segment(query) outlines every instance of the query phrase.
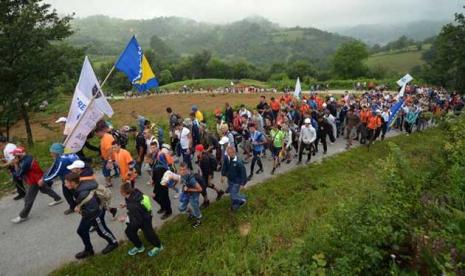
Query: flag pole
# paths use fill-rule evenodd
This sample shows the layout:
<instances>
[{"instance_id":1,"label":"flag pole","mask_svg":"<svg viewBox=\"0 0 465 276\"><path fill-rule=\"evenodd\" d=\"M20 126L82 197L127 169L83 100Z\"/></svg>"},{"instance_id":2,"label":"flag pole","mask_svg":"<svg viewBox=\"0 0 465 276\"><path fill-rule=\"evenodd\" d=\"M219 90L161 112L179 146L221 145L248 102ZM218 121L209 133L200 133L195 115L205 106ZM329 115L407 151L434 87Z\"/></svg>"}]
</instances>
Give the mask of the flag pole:
<instances>
[{"instance_id":1,"label":"flag pole","mask_svg":"<svg viewBox=\"0 0 465 276\"><path fill-rule=\"evenodd\" d=\"M113 72L115 68L115 65L113 65L113 66L103 81L100 86L101 89L105 84L109 78L110 76Z\"/></svg>"}]
</instances>

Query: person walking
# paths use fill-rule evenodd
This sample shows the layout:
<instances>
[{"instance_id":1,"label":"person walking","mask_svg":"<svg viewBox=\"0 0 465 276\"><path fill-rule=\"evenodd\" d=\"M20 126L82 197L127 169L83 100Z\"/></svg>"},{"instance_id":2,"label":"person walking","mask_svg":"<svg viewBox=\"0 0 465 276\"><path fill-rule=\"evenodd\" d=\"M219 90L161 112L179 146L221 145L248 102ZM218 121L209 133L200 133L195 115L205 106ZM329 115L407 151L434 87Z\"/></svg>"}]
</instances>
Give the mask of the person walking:
<instances>
[{"instance_id":1,"label":"person walking","mask_svg":"<svg viewBox=\"0 0 465 276\"><path fill-rule=\"evenodd\" d=\"M14 176L14 166L13 161L15 160L15 156L12 153L17 147L14 143L9 143L7 138L3 136L0 136L0 151L3 151L3 156L2 161L0 164L0 168L6 169L11 176L13 182L16 188L17 194L12 200L19 200L25 197L26 191L24 184L22 180Z\"/></svg>"},{"instance_id":2,"label":"person walking","mask_svg":"<svg viewBox=\"0 0 465 276\"><path fill-rule=\"evenodd\" d=\"M13 162L14 168L13 175L17 178L23 180L28 186L25 196L24 207L19 216L11 220L14 223L21 223L27 219L37 195L39 191L53 198L53 201L48 204L50 206L54 206L62 203L61 197L46 184L43 183L39 184L40 180L43 178L44 174L38 162L30 155L26 155L26 150L22 147L18 147L11 152L15 157Z\"/></svg>"},{"instance_id":3,"label":"person walking","mask_svg":"<svg viewBox=\"0 0 465 276\"><path fill-rule=\"evenodd\" d=\"M311 119L307 117L304 121L304 125L301 127L299 139L299 152L298 163L296 164L301 164L304 150L308 150L308 154L306 163L310 163L312 153L311 148L312 148L312 144L316 139L316 131L311 124Z\"/></svg>"},{"instance_id":4,"label":"person walking","mask_svg":"<svg viewBox=\"0 0 465 276\"><path fill-rule=\"evenodd\" d=\"M245 186L247 182L247 176L246 169L242 161L237 156L235 148L232 146L228 146L226 150L227 155L224 158L221 176L222 175L221 181L223 184L226 177L228 181L228 186L227 190L230 194L231 202L231 210L234 211L238 210L240 207L246 203L246 196L241 194L240 191L241 187Z\"/></svg>"},{"instance_id":5,"label":"person walking","mask_svg":"<svg viewBox=\"0 0 465 276\"><path fill-rule=\"evenodd\" d=\"M183 186L182 193L180 197L179 210L181 212L189 212L189 218L195 219L191 226L195 229L201 225L201 221L202 215L200 210L199 201L199 196L202 191L202 187L198 182L194 175L189 169L187 164L181 163L179 167L179 174L181 177L181 182ZM190 210L188 211L188 205L190 205Z\"/></svg>"},{"instance_id":6,"label":"person walking","mask_svg":"<svg viewBox=\"0 0 465 276\"><path fill-rule=\"evenodd\" d=\"M250 173L247 180L251 180L254 174L254 170L256 164L258 164L259 168L255 173L259 174L263 172L263 166L262 161L260 156L265 149L266 138L264 134L261 132L257 130L257 126L254 124L250 124L249 126L250 134L250 138L252 145L252 152L253 156L250 169Z\"/></svg>"},{"instance_id":7,"label":"person walking","mask_svg":"<svg viewBox=\"0 0 465 276\"><path fill-rule=\"evenodd\" d=\"M281 125L275 124L272 128L270 132L270 135L272 143L272 147L273 167L270 175L274 175L276 168L280 166L281 164L280 157L283 146L283 141L285 137L285 133L281 129Z\"/></svg>"}]
</instances>

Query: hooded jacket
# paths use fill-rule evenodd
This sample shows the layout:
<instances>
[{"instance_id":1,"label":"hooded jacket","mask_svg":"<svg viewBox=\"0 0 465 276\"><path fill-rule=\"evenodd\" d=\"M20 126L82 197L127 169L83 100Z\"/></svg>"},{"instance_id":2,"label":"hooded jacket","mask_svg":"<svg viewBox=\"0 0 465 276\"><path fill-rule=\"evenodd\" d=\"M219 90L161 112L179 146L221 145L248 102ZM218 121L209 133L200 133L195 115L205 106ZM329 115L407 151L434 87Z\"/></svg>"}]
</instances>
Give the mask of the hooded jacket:
<instances>
[{"instance_id":1,"label":"hooded jacket","mask_svg":"<svg viewBox=\"0 0 465 276\"><path fill-rule=\"evenodd\" d=\"M92 219L98 216L102 210L101 209L97 196L95 194L88 202L84 203L81 207L81 214L83 218L87 218ZM75 195L76 203L78 204L82 201L88 196L90 192L98 188L98 183L94 180L85 180L81 181L74 194Z\"/></svg>"},{"instance_id":2,"label":"hooded jacket","mask_svg":"<svg viewBox=\"0 0 465 276\"><path fill-rule=\"evenodd\" d=\"M152 220L152 207L150 199L147 195L144 195L140 190L136 189L129 197L125 198L126 206L128 212L129 224L136 227L141 226L145 220Z\"/></svg>"},{"instance_id":3,"label":"hooded jacket","mask_svg":"<svg viewBox=\"0 0 465 276\"><path fill-rule=\"evenodd\" d=\"M24 180L27 184L31 186L33 185L37 185L44 175L42 169L41 169L39 164L33 157L29 155L25 155L20 161L19 164L19 168L13 172L13 174L15 178Z\"/></svg>"}]
</instances>

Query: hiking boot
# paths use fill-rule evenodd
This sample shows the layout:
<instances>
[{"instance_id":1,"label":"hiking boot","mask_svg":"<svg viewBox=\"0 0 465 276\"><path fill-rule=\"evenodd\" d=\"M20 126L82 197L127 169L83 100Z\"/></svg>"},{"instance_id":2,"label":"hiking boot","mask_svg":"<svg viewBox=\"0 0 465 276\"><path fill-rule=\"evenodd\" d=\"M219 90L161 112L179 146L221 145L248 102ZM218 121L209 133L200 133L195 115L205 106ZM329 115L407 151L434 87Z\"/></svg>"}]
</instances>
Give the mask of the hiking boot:
<instances>
[{"instance_id":1,"label":"hiking boot","mask_svg":"<svg viewBox=\"0 0 465 276\"><path fill-rule=\"evenodd\" d=\"M74 213L74 210L72 209L68 209L64 211L64 215L68 215Z\"/></svg>"},{"instance_id":2,"label":"hiking boot","mask_svg":"<svg viewBox=\"0 0 465 276\"><path fill-rule=\"evenodd\" d=\"M200 219L196 219L192 224L192 228L196 229L197 228L201 225L201 223Z\"/></svg>"},{"instance_id":3,"label":"hiking boot","mask_svg":"<svg viewBox=\"0 0 465 276\"><path fill-rule=\"evenodd\" d=\"M166 213L162 216L161 217L161 218L159 219L164 220L168 218L173 214L171 213Z\"/></svg>"},{"instance_id":4,"label":"hiking boot","mask_svg":"<svg viewBox=\"0 0 465 276\"><path fill-rule=\"evenodd\" d=\"M27 218L23 218L19 216L10 220L12 221L10 222L17 224L18 224L27 220Z\"/></svg>"},{"instance_id":5,"label":"hiking boot","mask_svg":"<svg viewBox=\"0 0 465 276\"><path fill-rule=\"evenodd\" d=\"M14 198L12 199L16 201L21 199L24 198L24 195L18 195L14 197Z\"/></svg>"},{"instance_id":6,"label":"hiking boot","mask_svg":"<svg viewBox=\"0 0 465 276\"><path fill-rule=\"evenodd\" d=\"M53 206L60 204L64 201L60 198L59 200L53 201L48 204L48 206L52 207Z\"/></svg>"},{"instance_id":7,"label":"hiking boot","mask_svg":"<svg viewBox=\"0 0 465 276\"><path fill-rule=\"evenodd\" d=\"M94 251L93 250L89 251L86 250L82 251L76 254L75 257L77 259L83 259L94 255Z\"/></svg>"},{"instance_id":8,"label":"hiking boot","mask_svg":"<svg viewBox=\"0 0 465 276\"><path fill-rule=\"evenodd\" d=\"M104 255L109 253L116 249L119 245L117 242L116 243L112 243L107 245L102 251L101 253Z\"/></svg>"},{"instance_id":9,"label":"hiking boot","mask_svg":"<svg viewBox=\"0 0 465 276\"><path fill-rule=\"evenodd\" d=\"M143 253L145 250L144 246L142 246L139 248L135 247L129 250L128 249L128 254L129 256L133 256L140 253Z\"/></svg>"},{"instance_id":10,"label":"hiking boot","mask_svg":"<svg viewBox=\"0 0 465 276\"><path fill-rule=\"evenodd\" d=\"M217 194L216 201L217 199L217 201L221 199L225 192L222 190L220 190Z\"/></svg>"},{"instance_id":11,"label":"hiking boot","mask_svg":"<svg viewBox=\"0 0 465 276\"><path fill-rule=\"evenodd\" d=\"M160 245L160 247L154 247L153 249L149 250L147 255L150 257L154 257L158 255L159 253L160 255L160 252L164 250L164 249L163 245Z\"/></svg>"}]
</instances>

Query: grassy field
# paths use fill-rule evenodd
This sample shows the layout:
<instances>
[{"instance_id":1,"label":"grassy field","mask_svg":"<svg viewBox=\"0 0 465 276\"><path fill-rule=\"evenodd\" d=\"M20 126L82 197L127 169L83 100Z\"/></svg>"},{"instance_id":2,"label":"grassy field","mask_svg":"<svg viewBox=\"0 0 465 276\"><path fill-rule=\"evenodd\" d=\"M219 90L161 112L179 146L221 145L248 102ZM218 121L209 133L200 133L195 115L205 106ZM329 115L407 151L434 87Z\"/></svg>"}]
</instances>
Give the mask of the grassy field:
<instances>
[{"instance_id":1,"label":"grassy field","mask_svg":"<svg viewBox=\"0 0 465 276\"><path fill-rule=\"evenodd\" d=\"M112 254L96 256L86 261L68 264L54 272L53 275L233 275L283 275L298 274L300 264L316 261L319 266L324 266L326 262L322 256L306 256L302 251L309 236L318 235L317 229L328 230L330 220L339 207L359 202L375 195L382 198L385 192L374 166L378 160L386 158L389 149L387 141L375 144L369 151L364 146L326 159L321 164L311 164L307 168L295 170L253 187L246 192L249 198L248 204L237 213L230 213L229 208L229 200L223 200L211 206L203 212L204 218L202 226L196 230L191 229L185 217L180 216L164 225L158 232L166 249L155 259L143 256L127 257L128 244L124 244ZM433 165L431 157L439 154L441 147L436 146L444 140L442 132L438 129L431 129L423 133L416 133L410 136L399 136L389 140L405 152L408 162L418 171L426 171Z\"/></svg>"},{"instance_id":2,"label":"grassy field","mask_svg":"<svg viewBox=\"0 0 465 276\"><path fill-rule=\"evenodd\" d=\"M160 87L161 90L173 91L177 91L181 89L185 85L190 88L196 89L197 90L201 88L205 90L209 88L214 89L223 87L231 87L231 80L223 79L200 79L196 80L189 80L185 81L175 82L161 86ZM255 80L244 79L234 83L235 86L254 86L260 88L268 88L269 86L267 83Z\"/></svg>"},{"instance_id":3,"label":"grassy field","mask_svg":"<svg viewBox=\"0 0 465 276\"><path fill-rule=\"evenodd\" d=\"M408 51L388 52L379 53L374 55L371 55L365 63L372 69L380 66L386 68L388 71L396 73L403 74L410 72L412 68L418 65L421 65L425 63L422 57L425 51L430 46L425 46L423 50L417 51L419 50L412 49Z\"/></svg>"}]
</instances>

